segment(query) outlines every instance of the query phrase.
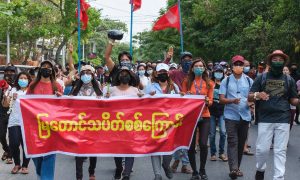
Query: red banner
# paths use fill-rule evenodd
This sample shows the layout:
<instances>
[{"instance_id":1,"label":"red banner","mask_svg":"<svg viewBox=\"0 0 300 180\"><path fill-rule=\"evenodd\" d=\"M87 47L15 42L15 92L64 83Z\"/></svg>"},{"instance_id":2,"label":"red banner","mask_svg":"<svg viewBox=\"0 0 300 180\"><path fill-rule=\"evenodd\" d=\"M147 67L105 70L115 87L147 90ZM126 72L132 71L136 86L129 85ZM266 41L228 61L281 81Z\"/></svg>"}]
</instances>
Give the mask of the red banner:
<instances>
[{"instance_id":1,"label":"red banner","mask_svg":"<svg viewBox=\"0 0 300 180\"><path fill-rule=\"evenodd\" d=\"M141 98L133 97L115 97L107 99L98 99L90 97L68 97L40 96L21 96L17 101L17 107L20 111L22 122L22 132L26 155L29 157L36 157L44 155L58 153L81 156L105 156L136 157L141 156L171 154L178 149L188 149L195 126L205 104L203 96L187 96L181 97L178 95L160 95L162 96L146 97Z\"/></svg>"}]
</instances>

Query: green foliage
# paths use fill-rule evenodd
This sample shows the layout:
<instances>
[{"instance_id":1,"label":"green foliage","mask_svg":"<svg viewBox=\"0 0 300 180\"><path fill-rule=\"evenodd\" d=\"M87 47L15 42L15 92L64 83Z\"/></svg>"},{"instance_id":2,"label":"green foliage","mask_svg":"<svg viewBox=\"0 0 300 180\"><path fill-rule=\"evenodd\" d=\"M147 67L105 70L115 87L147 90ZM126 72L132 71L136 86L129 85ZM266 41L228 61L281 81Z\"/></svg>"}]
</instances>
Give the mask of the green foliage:
<instances>
[{"instance_id":1,"label":"green foliage","mask_svg":"<svg viewBox=\"0 0 300 180\"><path fill-rule=\"evenodd\" d=\"M207 60L212 60L216 61L225 59L229 60L234 54L241 54L251 61L256 62L262 60L272 51L276 49L281 49L290 55L292 60L300 59L300 42L300 4L298 0L266 0L262 1L258 0L251 1L243 0L194 0L192 1L181 1L181 10L183 22L184 42L185 50L192 52L195 57L199 56ZM179 32L174 29L165 29L167 30L157 32L147 31L138 34L135 39L139 46L137 51L139 56L143 59L157 60L162 58L162 51L167 51L168 46L175 45L175 52L174 57L178 62L180 43L180 39ZM178 0L168 0L168 7L175 4ZM167 10L162 8L161 14Z\"/></svg>"}]
</instances>

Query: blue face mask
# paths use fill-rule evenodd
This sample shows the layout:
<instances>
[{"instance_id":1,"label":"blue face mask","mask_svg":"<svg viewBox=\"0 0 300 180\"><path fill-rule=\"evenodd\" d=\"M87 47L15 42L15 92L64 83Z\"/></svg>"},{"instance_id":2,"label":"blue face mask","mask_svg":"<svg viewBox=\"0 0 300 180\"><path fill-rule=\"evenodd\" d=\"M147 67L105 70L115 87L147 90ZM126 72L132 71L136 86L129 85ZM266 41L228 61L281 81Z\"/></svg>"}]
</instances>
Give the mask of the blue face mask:
<instances>
[{"instance_id":1,"label":"blue face mask","mask_svg":"<svg viewBox=\"0 0 300 180\"><path fill-rule=\"evenodd\" d=\"M182 62L182 69L184 73L188 73L189 70L192 63L192 61L186 61Z\"/></svg>"},{"instance_id":2,"label":"blue face mask","mask_svg":"<svg viewBox=\"0 0 300 180\"><path fill-rule=\"evenodd\" d=\"M215 72L214 75L215 78L219 80L223 78L223 73L219 72Z\"/></svg>"},{"instance_id":3,"label":"blue face mask","mask_svg":"<svg viewBox=\"0 0 300 180\"><path fill-rule=\"evenodd\" d=\"M90 83L92 79L92 75L88 74L85 74L81 76L81 80L82 80L84 84L86 84Z\"/></svg>"},{"instance_id":4,"label":"blue face mask","mask_svg":"<svg viewBox=\"0 0 300 180\"><path fill-rule=\"evenodd\" d=\"M203 67L195 67L193 71L196 77L197 76L201 76L205 70Z\"/></svg>"},{"instance_id":5,"label":"blue face mask","mask_svg":"<svg viewBox=\"0 0 300 180\"><path fill-rule=\"evenodd\" d=\"M140 76L144 76L145 72L145 70L139 70L138 73Z\"/></svg>"},{"instance_id":6,"label":"blue face mask","mask_svg":"<svg viewBox=\"0 0 300 180\"><path fill-rule=\"evenodd\" d=\"M20 79L19 78L18 83L21 88L24 88L28 86L28 80L26 79Z\"/></svg>"},{"instance_id":7,"label":"blue face mask","mask_svg":"<svg viewBox=\"0 0 300 180\"><path fill-rule=\"evenodd\" d=\"M244 71L244 73L248 73L250 71L250 67L244 67L243 73Z\"/></svg>"}]
</instances>

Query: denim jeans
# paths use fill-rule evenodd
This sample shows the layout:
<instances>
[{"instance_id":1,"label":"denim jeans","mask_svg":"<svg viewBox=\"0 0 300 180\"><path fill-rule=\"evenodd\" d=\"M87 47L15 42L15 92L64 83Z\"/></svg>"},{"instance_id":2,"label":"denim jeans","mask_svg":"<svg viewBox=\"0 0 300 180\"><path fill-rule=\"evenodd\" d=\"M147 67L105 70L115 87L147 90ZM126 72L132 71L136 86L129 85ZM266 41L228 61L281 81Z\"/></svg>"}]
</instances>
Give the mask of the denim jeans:
<instances>
[{"instance_id":1,"label":"denim jeans","mask_svg":"<svg viewBox=\"0 0 300 180\"><path fill-rule=\"evenodd\" d=\"M183 167L184 165L188 165L189 164L188 151L185 149L179 149L181 150L177 150L173 155L174 160L176 161L177 160L181 160L182 162Z\"/></svg>"},{"instance_id":2,"label":"denim jeans","mask_svg":"<svg viewBox=\"0 0 300 180\"><path fill-rule=\"evenodd\" d=\"M210 140L210 148L211 156L216 155L217 150L216 149L215 139L216 135L216 125L218 119L219 132L220 134L219 145L219 155L224 154L224 149L226 137L226 130L225 125L224 116L217 117L213 116L211 116L210 121L210 132L209 136Z\"/></svg>"},{"instance_id":3,"label":"denim jeans","mask_svg":"<svg viewBox=\"0 0 300 180\"><path fill-rule=\"evenodd\" d=\"M55 154L53 155L49 155L41 157L36 158L32 158L33 161L35 165L37 177L38 180L54 180L55 164L56 155Z\"/></svg>"},{"instance_id":4,"label":"denim jeans","mask_svg":"<svg viewBox=\"0 0 300 180\"><path fill-rule=\"evenodd\" d=\"M170 155L165 155L161 156L151 156L152 165L153 169L155 175L162 175L161 170L162 165L167 168L170 167L171 159L172 161L172 156Z\"/></svg>"},{"instance_id":5,"label":"denim jeans","mask_svg":"<svg viewBox=\"0 0 300 180\"><path fill-rule=\"evenodd\" d=\"M269 158L270 147L272 142L272 138L274 137L274 149L273 147L274 155L274 171L273 180L284 180L285 168L286 156L288 140L289 140L289 124L287 123L258 123L258 135L256 145L256 166L257 170L262 172L265 171L266 167L266 163Z\"/></svg>"}]
</instances>

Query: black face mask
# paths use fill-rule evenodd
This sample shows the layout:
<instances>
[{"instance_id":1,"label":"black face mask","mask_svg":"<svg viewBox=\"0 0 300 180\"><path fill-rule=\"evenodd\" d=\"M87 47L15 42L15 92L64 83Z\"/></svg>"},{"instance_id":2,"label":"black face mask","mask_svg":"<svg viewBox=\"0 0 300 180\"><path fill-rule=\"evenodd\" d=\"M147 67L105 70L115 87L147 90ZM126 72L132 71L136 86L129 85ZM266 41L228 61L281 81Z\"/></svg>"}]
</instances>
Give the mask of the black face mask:
<instances>
[{"instance_id":1,"label":"black face mask","mask_svg":"<svg viewBox=\"0 0 300 180\"><path fill-rule=\"evenodd\" d=\"M166 73L161 73L163 74L158 74L157 79L161 82L166 82L168 79L168 74Z\"/></svg>"},{"instance_id":2,"label":"black face mask","mask_svg":"<svg viewBox=\"0 0 300 180\"><path fill-rule=\"evenodd\" d=\"M47 78L51 76L52 72L53 71L47 68L41 68L41 76L45 78Z\"/></svg>"},{"instance_id":3,"label":"black face mask","mask_svg":"<svg viewBox=\"0 0 300 180\"><path fill-rule=\"evenodd\" d=\"M16 75L14 74L5 74L4 77L5 81L10 85L13 85L14 83L14 82Z\"/></svg>"},{"instance_id":4,"label":"black face mask","mask_svg":"<svg viewBox=\"0 0 300 180\"><path fill-rule=\"evenodd\" d=\"M119 79L122 84L128 84L130 81L131 80L130 75L126 75L124 76L120 76Z\"/></svg>"}]
</instances>

